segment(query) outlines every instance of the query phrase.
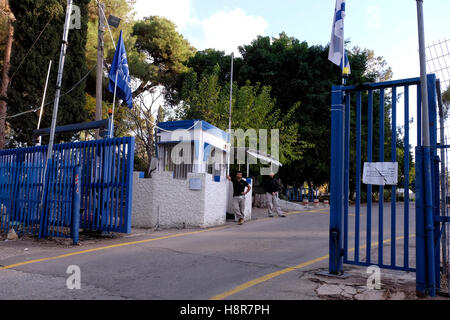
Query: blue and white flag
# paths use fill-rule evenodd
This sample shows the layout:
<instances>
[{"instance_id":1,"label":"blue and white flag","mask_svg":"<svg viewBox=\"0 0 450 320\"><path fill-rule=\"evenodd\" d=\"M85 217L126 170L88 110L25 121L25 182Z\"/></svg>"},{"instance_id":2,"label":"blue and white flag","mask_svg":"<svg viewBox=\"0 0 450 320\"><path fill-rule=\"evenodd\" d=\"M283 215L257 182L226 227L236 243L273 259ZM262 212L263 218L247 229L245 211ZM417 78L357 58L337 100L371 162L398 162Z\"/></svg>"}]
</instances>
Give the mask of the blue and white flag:
<instances>
[{"instance_id":1,"label":"blue and white flag","mask_svg":"<svg viewBox=\"0 0 450 320\"><path fill-rule=\"evenodd\" d=\"M330 46L329 55L328 59L338 66L342 66L343 55L344 51L344 30L345 8L345 0L336 0L336 5L333 23L332 33Z\"/></svg>"},{"instance_id":2,"label":"blue and white flag","mask_svg":"<svg viewBox=\"0 0 450 320\"><path fill-rule=\"evenodd\" d=\"M108 90L112 93L116 92L117 97L123 100L127 104L130 109L133 107L133 102L131 85L131 81L128 64L126 51L123 39L123 35L121 31L118 43L113 61L109 75L109 85Z\"/></svg>"}]
</instances>

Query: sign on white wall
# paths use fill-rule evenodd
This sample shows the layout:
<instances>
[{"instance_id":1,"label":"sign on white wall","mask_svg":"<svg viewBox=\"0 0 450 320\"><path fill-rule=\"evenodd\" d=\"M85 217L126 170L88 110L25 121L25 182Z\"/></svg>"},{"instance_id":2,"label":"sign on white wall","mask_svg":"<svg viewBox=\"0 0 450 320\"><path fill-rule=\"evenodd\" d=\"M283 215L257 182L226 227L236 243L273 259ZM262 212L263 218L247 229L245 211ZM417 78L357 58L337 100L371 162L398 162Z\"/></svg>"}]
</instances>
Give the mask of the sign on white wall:
<instances>
[{"instance_id":1,"label":"sign on white wall","mask_svg":"<svg viewBox=\"0 0 450 320\"><path fill-rule=\"evenodd\" d=\"M368 163L364 163L363 180L363 184L374 185L398 185L398 162L386 162Z\"/></svg>"},{"instance_id":2,"label":"sign on white wall","mask_svg":"<svg viewBox=\"0 0 450 320\"><path fill-rule=\"evenodd\" d=\"M189 186L190 190L195 190L197 191L202 190L202 180L198 178L191 178L189 182Z\"/></svg>"}]
</instances>

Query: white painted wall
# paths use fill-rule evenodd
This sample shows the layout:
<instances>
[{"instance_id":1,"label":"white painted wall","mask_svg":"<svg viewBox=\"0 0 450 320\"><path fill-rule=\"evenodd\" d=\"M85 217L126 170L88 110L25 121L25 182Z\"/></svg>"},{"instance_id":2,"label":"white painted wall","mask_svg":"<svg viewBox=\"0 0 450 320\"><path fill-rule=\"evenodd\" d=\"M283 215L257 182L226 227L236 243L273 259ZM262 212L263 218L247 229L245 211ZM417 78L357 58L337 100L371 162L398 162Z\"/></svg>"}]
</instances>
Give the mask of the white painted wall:
<instances>
[{"instance_id":1,"label":"white painted wall","mask_svg":"<svg viewBox=\"0 0 450 320\"><path fill-rule=\"evenodd\" d=\"M225 224L226 220L227 199L228 195L227 190L229 181L222 176L220 182L216 182L213 180L213 176L209 174L205 174L205 181L206 185L205 192L205 207L204 226L214 226L221 225Z\"/></svg>"},{"instance_id":2,"label":"white painted wall","mask_svg":"<svg viewBox=\"0 0 450 320\"><path fill-rule=\"evenodd\" d=\"M154 228L158 225L163 228L198 227L203 228L222 225L226 222L227 192L228 182L222 177L222 182L215 182L212 175L199 173L189 173L187 180L177 180L172 178L173 172L154 172L151 179L139 179L139 175L135 172L133 190L133 205L132 226L143 228ZM201 190L190 190L189 183L192 178L199 178L203 186Z\"/></svg>"}]
</instances>

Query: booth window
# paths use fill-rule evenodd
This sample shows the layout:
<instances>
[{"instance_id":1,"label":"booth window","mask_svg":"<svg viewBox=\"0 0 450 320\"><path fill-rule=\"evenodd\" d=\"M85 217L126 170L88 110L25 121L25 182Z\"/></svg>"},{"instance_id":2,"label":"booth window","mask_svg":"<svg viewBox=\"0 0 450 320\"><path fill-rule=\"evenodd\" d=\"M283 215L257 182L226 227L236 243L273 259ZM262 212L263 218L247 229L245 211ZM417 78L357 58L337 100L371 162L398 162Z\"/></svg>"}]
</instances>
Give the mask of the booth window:
<instances>
[{"instance_id":1,"label":"booth window","mask_svg":"<svg viewBox=\"0 0 450 320\"><path fill-rule=\"evenodd\" d=\"M206 172L214 176L224 176L226 171L226 152L217 148L212 148L211 151L210 155L208 157L208 161L206 165ZM217 160L216 156L220 157L218 162L215 161Z\"/></svg>"},{"instance_id":2,"label":"booth window","mask_svg":"<svg viewBox=\"0 0 450 320\"><path fill-rule=\"evenodd\" d=\"M180 152L179 156L182 157L186 156L188 159L187 163L175 164L172 158L172 153L175 147L181 143L175 143L159 144L159 154L162 160L163 171L172 172L174 173L174 179L187 179L188 173L193 173L194 149L194 144L191 142L188 147L185 146ZM190 147L190 155L185 155L182 153L188 150L188 153Z\"/></svg>"}]
</instances>

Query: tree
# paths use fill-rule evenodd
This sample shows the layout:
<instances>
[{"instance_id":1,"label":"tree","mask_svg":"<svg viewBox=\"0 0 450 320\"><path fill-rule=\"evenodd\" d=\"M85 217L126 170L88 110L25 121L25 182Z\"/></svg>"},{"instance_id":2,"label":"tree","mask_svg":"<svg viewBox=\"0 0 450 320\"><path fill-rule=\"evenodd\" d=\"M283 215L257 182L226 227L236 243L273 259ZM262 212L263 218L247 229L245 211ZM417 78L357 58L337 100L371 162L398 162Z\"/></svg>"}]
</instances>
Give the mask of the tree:
<instances>
[{"instance_id":1,"label":"tree","mask_svg":"<svg viewBox=\"0 0 450 320\"><path fill-rule=\"evenodd\" d=\"M137 53L134 49L135 38L131 37L132 27L134 23L134 16L133 7L136 0L110 0L104 3L105 7L105 14L106 18L111 14L121 19L120 28L110 28L114 41L118 39L121 30L123 29L125 45L128 51L127 53L129 56ZM94 70L97 63L98 31L99 9L98 10L97 0L91 0L88 6L88 30L86 50L86 57L87 65L89 70ZM107 27L105 27L104 40L104 58L103 91L104 109L103 114L106 118L107 110L112 108L113 95L107 90L109 82L108 76L109 68L115 53L114 45ZM88 100L92 101L96 95L96 72L91 72L86 82L86 90ZM88 108L89 120L95 121L95 107L93 114L91 109L92 105L85 105ZM121 117L119 108L116 108L115 117L115 124L119 126Z\"/></svg>"},{"instance_id":2,"label":"tree","mask_svg":"<svg viewBox=\"0 0 450 320\"><path fill-rule=\"evenodd\" d=\"M235 89L233 95L233 107L232 128L245 130L250 129L280 129L280 161L286 163L300 159L306 146L298 140L296 134L298 127L292 119L299 105L294 105L287 115L282 116L277 107L276 100L271 97L271 88L258 83L253 86L248 80L242 87L235 83ZM183 102L177 111L175 119L202 119L224 130L228 130L229 112L229 85L220 83L221 68L217 64L210 75L206 73L198 80L195 72L191 72L185 79L182 92L182 98Z\"/></svg>"},{"instance_id":3,"label":"tree","mask_svg":"<svg viewBox=\"0 0 450 320\"><path fill-rule=\"evenodd\" d=\"M155 155L155 119L153 112L156 108L158 103L163 94L161 90L154 89L154 91L149 93L147 99L141 96L135 105L133 109L127 111L127 119L126 124L129 131L133 132L136 138L136 151L138 159L145 165L145 171L146 177L151 178L151 160ZM161 118L161 105L158 110L158 121L162 121L163 115Z\"/></svg>"},{"instance_id":4,"label":"tree","mask_svg":"<svg viewBox=\"0 0 450 320\"><path fill-rule=\"evenodd\" d=\"M448 88L443 94L442 99L443 97L443 103L447 105L450 105L450 88Z\"/></svg>"},{"instance_id":5,"label":"tree","mask_svg":"<svg viewBox=\"0 0 450 320\"><path fill-rule=\"evenodd\" d=\"M281 171L281 176L286 183L294 185L302 185L306 181L317 186L327 182L330 174L330 153L329 144L331 133L331 118L330 113L332 85L341 83L339 67L328 61L328 47L320 46L310 46L306 43L282 33L276 38L264 37L257 37L251 44L242 46L239 50L243 58L237 58L237 67L235 71L235 80L239 86L244 86L249 79L251 83L257 83L271 88L271 97L276 100L276 108L282 117L289 114L292 106L300 104L293 116L293 121L298 124L298 130L296 136L297 141L301 141L306 148L301 159L284 166ZM372 51L355 48L349 54L352 71L348 83L353 84L378 81L388 79L393 74L383 58L376 57ZM229 80L229 65L225 66L230 57L221 55L216 50L207 50L199 53L186 64L198 75L210 73L216 63L220 65L219 82L224 86ZM374 96L374 122L377 123L379 115L379 96L376 92ZM386 103L385 121L389 122L389 102ZM367 120L367 108L363 108L363 120ZM363 94L363 103L367 104L367 94ZM183 86L181 90L190 91L189 86ZM363 132L367 132L366 125L363 124ZM353 98L352 111L355 108ZM375 134L379 133L375 127ZM188 74L184 77L193 77Z\"/></svg>"},{"instance_id":6,"label":"tree","mask_svg":"<svg viewBox=\"0 0 450 320\"><path fill-rule=\"evenodd\" d=\"M59 57L65 17L65 0L25 0L11 2L11 9L16 18L14 43L12 51L11 68L11 81L8 93L8 100L9 112L12 115L39 108L50 58L57 64ZM81 9L81 29L69 30L69 41L64 72L63 83L61 90L63 94L73 88L70 93L61 97L58 118L58 125L83 122L86 118L85 103L85 82L81 81L78 86L74 87L85 75L87 71L85 53L87 34L87 13L89 0L79 0L73 2ZM30 113L10 120L11 125L15 133L15 141L19 144L31 144L32 131L36 128L38 118L35 113ZM57 68L53 68L49 83L47 103L51 103L45 110L42 127L49 126L51 122L52 110L50 106L54 98L55 87L57 74ZM67 141L73 137L70 135L59 135L57 139Z\"/></svg>"},{"instance_id":7,"label":"tree","mask_svg":"<svg viewBox=\"0 0 450 320\"><path fill-rule=\"evenodd\" d=\"M450 102L450 86L442 95L442 99L444 107L444 119L447 119L449 114Z\"/></svg>"},{"instance_id":8,"label":"tree","mask_svg":"<svg viewBox=\"0 0 450 320\"><path fill-rule=\"evenodd\" d=\"M155 120L154 113L161 104L173 100L174 91L180 75L188 70L184 63L195 54L195 50L183 36L177 32L175 24L165 18L157 16L151 16L136 22L133 26L131 36L134 42L128 53L128 59L131 75L136 88L133 93L135 101L135 107L127 112L127 119L124 123L130 131L136 133L137 143L137 155L143 157L141 160L146 164L146 174L150 177L150 169L151 159L155 154L154 142Z\"/></svg>"},{"instance_id":9,"label":"tree","mask_svg":"<svg viewBox=\"0 0 450 320\"><path fill-rule=\"evenodd\" d=\"M170 100L172 91L177 83L178 76L182 73L188 71L185 62L195 54L195 50L183 36L176 31L176 25L172 22L164 18L157 16L150 16L136 23L133 27L133 31L132 35L136 37L136 41L135 46L139 55L132 58L130 64L130 72L141 81L138 87L134 92L135 97L146 91L159 86L163 86L166 99Z\"/></svg>"},{"instance_id":10,"label":"tree","mask_svg":"<svg viewBox=\"0 0 450 320\"><path fill-rule=\"evenodd\" d=\"M3 32L4 38L2 42L4 41L4 46L0 52L0 54L3 53L2 70L2 76L0 94L0 150L4 149L5 145L6 132L7 98L7 91L9 84L9 74L11 54L14 33L14 29L13 25L15 18L9 7L9 1L3 0L0 4L1 15L0 28Z\"/></svg>"},{"instance_id":11,"label":"tree","mask_svg":"<svg viewBox=\"0 0 450 320\"><path fill-rule=\"evenodd\" d=\"M128 35L123 39L128 50L132 49L134 44L134 39L130 36L132 31L132 27L134 23L134 16L133 7L136 1L134 0L109 0L104 2L105 8L105 15L107 19L111 14L121 19L120 28L116 29L111 27L111 31L115 40L117 40L122 29L125 35ZM88 7L88 34L86 50L86 55L88 67L90 69L96 65L97 61L98 33L98 24L99 12L97 2L97 0L90 0ZM108 28L106 28L104 37L105 59L107 62L111 63L114 56L114 45L111 39Z\"/></svg>"},{"instance_id":12,"label":"tree","mask_svg":"<svg viewBox=\"0 0 450 320\"><path fill-rule=\"evenodd\" d=\"M301 161L297 161L283 168L282 173L283 178L286 182L299 185L306 181L317 186L329 181L330 167L330 154L329 143L331 135L331 116L330 112L331 98L331 86L341 82L339 68L327 60L329 47L317 46L310 46L306 43L281 33L278 38L259 37L251 44L240 48L245 65L240 69L239 77L253 81L258 81L273 88L273 95L277 100L282 113L295 103L301 101L300 109L295 116L295 120L299 124L298 139L307 143L310 147ZM372 51L356 48L350 52L349 57L352 69L352 74L348 80L348 84L366 83L389 78L390 73L383 58L375 58ZM376 124L377 118L377 96L375 95L374 111ZM388 107L385 118L389 119ZM367 103L367 94L362 97ZM363 132L367 132L367 128L363 127ZM355 110L353 99L352 110ZM362 116L367 117L367 113Z\"/></svg>"}]
</instances>

